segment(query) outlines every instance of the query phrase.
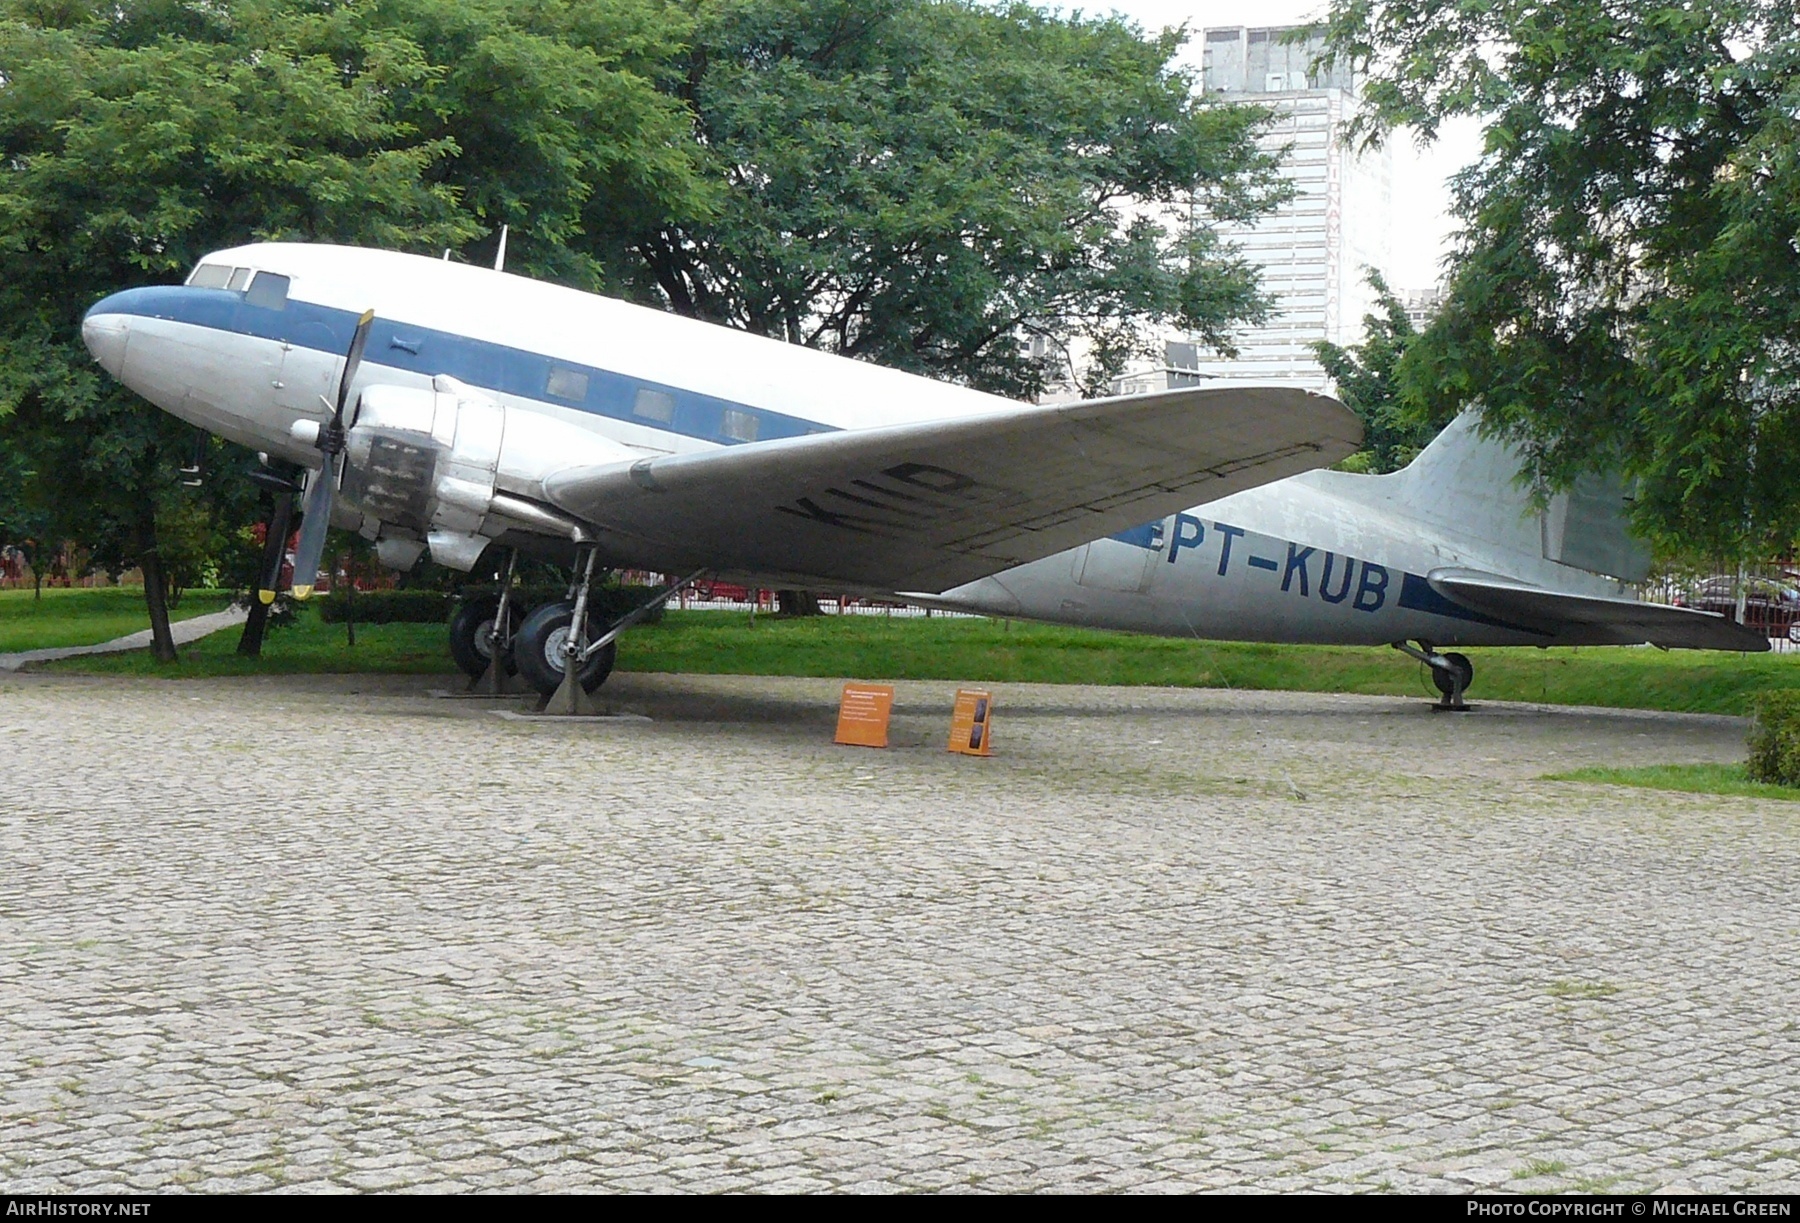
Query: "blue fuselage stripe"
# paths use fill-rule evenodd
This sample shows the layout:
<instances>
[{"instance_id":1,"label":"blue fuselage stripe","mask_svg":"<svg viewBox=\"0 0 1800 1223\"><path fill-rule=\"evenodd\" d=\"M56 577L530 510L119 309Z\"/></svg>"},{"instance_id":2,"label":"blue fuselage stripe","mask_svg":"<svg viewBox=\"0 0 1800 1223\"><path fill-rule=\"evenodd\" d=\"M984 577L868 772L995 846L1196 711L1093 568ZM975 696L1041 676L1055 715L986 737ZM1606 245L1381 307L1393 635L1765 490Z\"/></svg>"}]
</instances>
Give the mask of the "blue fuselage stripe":
<instances>
[{"instance_id":1,"label":"blue fuselage stripe","mask_svg":"<svg viewBox=\"0 0 1800 1223\"><path fill-rule=\"evenodd\" d=\"M429 377L442 374L490 392L564 406L654 430L726 445L837 431L835 427L658 382L470 337L378 317L372 327L366 357L369 362ZM172 286L130 290L98 303L90 313L122 313L175 321L337 355L347 352L359 317L355 312L294 300L279 309L250 305L241 291ZM642 416L636 410L641 390L660 392L671 414L668 421ZM561 390L585 381L578 398L549 391L553 369Z\"/></svg>"},{"instance_id":2,"label":"blue fuselage stripe","mask_svg":"<svg viewBox=\"0 0 1800 1223\"><path fill-rule=\"evenodd\" d=\"M1162 524L1161 519L1116 533L1109 537L1120 542L1148 550L1154 550L1161 535Z\"/></svg>"},{"instance_id":3,"label":"blue fuselage stripe","mask_svg":"<svg viewBox=\"0 0 1800 1223\"><path fill-rule=\"evenodd\" d=\"M1424 576L1402 571L1397 606L1405 610L1542 637L1550 636L1545 630L1496 618L1459 604L1439 593ZM1108 538L1146 550L1152 550L1161 536L1163 522L1157 521L1116 533ZM1244 560L1250 567L1280 573L1280 562L1250 553ZM1219 573L1224 576L1225 569L1221 566Z\"/></svg>"}]
</instances>

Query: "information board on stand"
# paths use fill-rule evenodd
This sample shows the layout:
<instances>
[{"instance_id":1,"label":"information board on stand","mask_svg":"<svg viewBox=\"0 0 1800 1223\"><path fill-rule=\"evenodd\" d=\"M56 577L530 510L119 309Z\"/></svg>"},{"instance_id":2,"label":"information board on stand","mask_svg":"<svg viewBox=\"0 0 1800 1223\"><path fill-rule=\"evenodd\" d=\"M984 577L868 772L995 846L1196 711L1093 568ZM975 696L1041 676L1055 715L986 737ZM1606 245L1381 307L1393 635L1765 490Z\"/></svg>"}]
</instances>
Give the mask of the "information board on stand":
<instances>
[{"instance_id":1,"label":"information board on stand","mask_svg":"<svg viewBox=\"0 0 1800 1223\"><path fill-rule=\"evenodd\" d=\"M991 755L990 723L993 704L992 693L980 690L959 690L954 703L948 750L953 753L983 756Z\"/></svg>"},{"instance_id":2,"label":"information board on stand","mask_svg":"<svg viewBox=\"0 0 1800 1223\"><path fill-rule=\"evenodd\" d=\"M888 731L894 697L892 686L851 683L845 683L842 693L835 738L836 744L881 748L888 747Z\"/></svg>"}]
</instances>

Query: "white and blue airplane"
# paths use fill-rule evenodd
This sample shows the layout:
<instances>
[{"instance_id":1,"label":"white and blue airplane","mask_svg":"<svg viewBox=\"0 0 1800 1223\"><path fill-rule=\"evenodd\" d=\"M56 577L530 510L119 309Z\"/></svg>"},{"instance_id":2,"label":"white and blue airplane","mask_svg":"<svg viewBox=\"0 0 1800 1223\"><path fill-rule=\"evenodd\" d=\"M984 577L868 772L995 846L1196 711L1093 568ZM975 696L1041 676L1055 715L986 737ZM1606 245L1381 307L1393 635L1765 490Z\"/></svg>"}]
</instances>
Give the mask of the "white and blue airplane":
<instances>
[{"instance_id":1,"label":"white and blue airplane","mask_svg":"<svg viewBox=\"0 0 1800 1223\"><path fill-rule=\"evenodd\" d=\"M1468 664L1439 645L1636 643L1766 650L1767 641L1715 615L1638 603L1625 586L1640 565L1617 526L1616 503L1564 496L1560 516L1527 516L1510 454L1458 424L1398 476L1362 477L1319 471L1360 446L1360 423L1334 398L1287 388L1206 387L1050 406L1026 404L502 272L399 253L321 245L265 242L206 256L183 285L129 289L96 303L83 321L84 340L102 367L154 404L206 430L310 470L293 587L303 597L314 583L328 523L361 532L390 567L408 569L422 554L466 572L495 544L577 560L571 597L517 618L506 593L451 626L458 660L509 659L532 685L572 708L610 672L619 625L590 625L586 595L596 566L737 577L761 585L897 596L930 605L1179 636L1397 644L1426 659L1459 703Z\"/></svg>"}]
</instances>

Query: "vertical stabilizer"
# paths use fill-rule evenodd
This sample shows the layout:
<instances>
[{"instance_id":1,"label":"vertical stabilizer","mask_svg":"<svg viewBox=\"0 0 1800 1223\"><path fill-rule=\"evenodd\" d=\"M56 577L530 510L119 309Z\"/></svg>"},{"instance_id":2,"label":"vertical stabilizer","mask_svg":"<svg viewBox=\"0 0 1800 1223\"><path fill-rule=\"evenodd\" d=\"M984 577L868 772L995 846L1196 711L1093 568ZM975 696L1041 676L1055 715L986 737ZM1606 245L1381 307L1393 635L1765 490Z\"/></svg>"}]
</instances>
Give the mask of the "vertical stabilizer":
<instances>
[{"instance_id":1,"label":"vertical stabilizer","mask_svg":"<svg viewBox=\"0 0 1800 1223\"><path fill-rule=\"evenodd\" d=\"M1532 507L1529 487L1520 480L1523 465L1519 452L1507 442L1480 437L1474 413L1465 413L1452 422L1405 469L1387 476L1357 477L1334 473L1328 476L1330 491L1344 499L1364 502L1423 521L1460 536L1477 539L1500 550L1630 582L1641 581L1649 571L1650 553L1628 532L1628 489L1616 473L1582 476L1570 490L1556 494L1541 512Z\"/></svg>"}]
</instances>

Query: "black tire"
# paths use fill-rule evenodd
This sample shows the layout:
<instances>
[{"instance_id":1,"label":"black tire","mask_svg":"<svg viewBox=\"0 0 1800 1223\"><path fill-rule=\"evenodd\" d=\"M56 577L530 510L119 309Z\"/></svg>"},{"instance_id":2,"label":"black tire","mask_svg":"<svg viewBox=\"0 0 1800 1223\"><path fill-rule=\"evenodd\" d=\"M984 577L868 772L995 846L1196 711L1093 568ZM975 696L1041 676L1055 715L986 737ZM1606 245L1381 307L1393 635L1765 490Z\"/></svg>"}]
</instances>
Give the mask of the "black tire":
<instances>
[{"instance_id":1,"label":"black tire","mask_svg":"<svg viewBox=\"0 0 1800 1223\"><path fill-rule=\"evenodd\" d=\"M1454 677L1449 671L1436 667L1429 668L1434 685L1440 693L1447 697L1453 695L1459 677L1461 690L1466 694L1473 680L1473 667L1471 661L1463 654L1451 652L1441 656L1458 674Z\"/></svg>"},{"instance_id":2,"label":"black tire","mask_svg":"<svg viewBox=\"0 0 1800 1223\"><path fill-rule=\"evenodd\" d=\"M449 625L450 652L457 666L472 678L480 678L486 671L490 660L488 636L498 609L498 599L494 597L479 597L463 601L452 616ZM508 618L515 634L520 626L521 614L516 603L509 603ZM517 669L509 650L505 662L508 674L515 674Z\"/></svg>"},{"instance_id":3,"label":"black tire","mask_svg":"<svg viewBox=\"0 0 1800 1223\"><path fill-rule=\"evenodd\" d=\"M562 651L574 614L573 602L564 601L547 604L532 611L521 624L514 642L514 660L520 675L541 694L549 696L562 684L565 661ZM616 657L615 641L588 659L581 669L579 679L585 691L592 692L599 688L611 673ZM607 628L590 612L588 619L589 637L597 636Z\"/></svg>"}]
</instances>

